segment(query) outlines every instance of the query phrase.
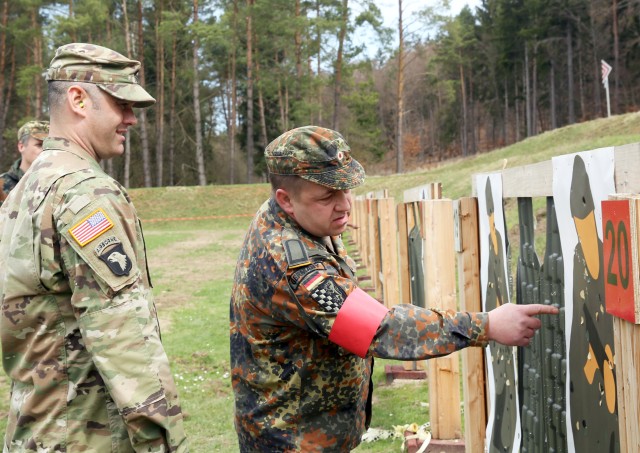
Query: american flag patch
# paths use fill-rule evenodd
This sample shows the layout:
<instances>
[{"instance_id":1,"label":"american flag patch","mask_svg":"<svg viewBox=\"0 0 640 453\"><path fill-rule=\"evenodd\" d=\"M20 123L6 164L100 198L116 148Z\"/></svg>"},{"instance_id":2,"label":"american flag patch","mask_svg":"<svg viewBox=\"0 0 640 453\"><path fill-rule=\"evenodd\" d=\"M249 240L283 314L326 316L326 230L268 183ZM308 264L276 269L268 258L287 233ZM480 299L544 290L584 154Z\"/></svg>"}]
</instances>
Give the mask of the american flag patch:
<instances>
[{"instance_id":1,"label":"american flag patch","mask_svg":"<svg viewBox=\"0 0 640 453\"><path fill-rule=\"evenodd\" d=\"M97 209L69 230L70 234L80 246L83 246L113 227L113 223L102 209Z\"/></svg>"},{"instance_id":2,"label":"american flag patch","mask_svg":"<svg viewBox=\"0 0 640 453\"><path fill-rule=\"evenodd\" d=\"M308 291L311 291L321 283L324 279L324 278L320 273L316 272L314 272L303 284Z\"/></svg>"}]
</instances>

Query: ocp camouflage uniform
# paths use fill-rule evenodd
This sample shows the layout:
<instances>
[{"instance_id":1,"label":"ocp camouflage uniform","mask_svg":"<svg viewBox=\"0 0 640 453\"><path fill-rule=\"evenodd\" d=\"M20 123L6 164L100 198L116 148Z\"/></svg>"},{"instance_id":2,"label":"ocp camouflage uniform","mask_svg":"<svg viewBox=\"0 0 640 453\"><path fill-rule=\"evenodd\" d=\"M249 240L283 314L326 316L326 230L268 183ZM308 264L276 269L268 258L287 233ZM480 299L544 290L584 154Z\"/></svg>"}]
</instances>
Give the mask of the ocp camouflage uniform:
<instances>
[{"instance_id":1,"label":"ocp camouflage uniform","mask_svg":"<svg viewBox=\"0 0 640 453\"><path fill-rule=\"evenodd\" d=\"M339 236L319 238L307 233L271 197L258 211L247 233L237 265L230 307L230 326L232 381L235 398L235 424L242 452L336 452L349 451L357 446L369 420L372 388L371 377L374 357L407 360L418 360L445 355L468 346L487 344L487 315L425 309L411 305L397 305L389 310L358 288L354 263L348 256ZM333 131L319 130L332 142L321 145L326 155L318 154L316 164L346 169L353 174L358 174L341 136ZM301 151L301 143L288 143L285 147L273 149L271 144L267 149L288 160L294 154L303 159L309 158L309 150ZM298 166L306 176L315 164L307 162ZM318 128L301 131L317 140ZM328 175L318 171L313 177L320 179ZM277 171L278 165L270 162L270 171ZM343 316L348 306L352 313Z\"/></svg>"},{"instance_id":2,"label":"ocp camouflage uniform","mask_svg":"<svg viewBox=\"0 0 640 453\"><path fill-rule=\"evenodd\" d=\"M21 158L18 158L13 164L7 172L0 174L0 206L2 206L4 200L8 197L9 193L17 184L20 179L24 174L23 170L20 167L21 162Z\"/></svg>"},{"instance_id":3,"label":"ocp camouflage uniform","mask_svg":"<svg viewBox=\"0 0 640 453\"><path fill-rule=\"evenodd\" d=\"M46 138L42 153L13 191L0 211L0 295L2 302L1 334L4 369L12 380L11 399L4 451L188 452L176 388L161 341L156 310L152 296L141 226L126 189L102 171L97 162L75 143L59 138Z\"/></svg>"}]
</instances>

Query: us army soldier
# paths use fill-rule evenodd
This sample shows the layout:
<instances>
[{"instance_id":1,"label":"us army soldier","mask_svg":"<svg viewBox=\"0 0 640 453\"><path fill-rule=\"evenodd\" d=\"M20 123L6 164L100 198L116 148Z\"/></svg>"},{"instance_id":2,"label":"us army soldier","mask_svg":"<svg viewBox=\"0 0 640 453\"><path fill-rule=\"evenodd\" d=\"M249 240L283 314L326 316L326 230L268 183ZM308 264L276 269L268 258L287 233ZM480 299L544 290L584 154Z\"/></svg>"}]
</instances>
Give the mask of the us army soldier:
<instances>
[{"instance_id":1,"label":"us army soldier","mask_svg":"<svg viewBox=\"0 0 640 453\"><path fill-rule=\"evenodd\" d=\"M0 207L9 194L42 150L42 143L49 131L49 121L29 121L21 126L18 131L18 150L20 157L16 160L8 171L0 175Z\"/></svg>"},{"instance_id":2,"label":"us army soldier","mask_svg":"<svg viewBox=\"0 0 640 453\"><path fill-rule=\"evenodd\" d=\"M364 182L365 171L351 155L351 149L338 132L315 126L306 126L286 132L267 146L265 154L273 194L258 211L247 233L237 265L231 299L230 326L232 381L235 398L235 423L241 452L276 451L349 451L357 446L370 420L373 357L407 360L418 360L441 356L468 346L486 346L489 340L512 345L526 346L542 322L533 315L558 312L554 308L542 305L521 306L506 304L488 313L473 313L426 309L411 305L397 305L389 310L357 286L354 263L347 254L340 237L347 227L351 206L351 190Z\"/></svg>"},{"instance_id":3,"label":"us army soldier","mask_svg":"<svg viewBox=\"0 0 640 453\"><path fill-rule=\"evenodd\" d=\"M153 302L140 222L126 189L102 171L99 161L123 154L126 130L137 122L132 107L148 107L156 101L136 82L140 63L104 47L76 42L59 47L46 73L49 88L50 134L44 141L43 152L8 197L0 212L0 298L2 302L1 335L4 368L13 383L4 451L188 452L176 388L161 341L156 310Z\"/></svg>"}]
</instances>

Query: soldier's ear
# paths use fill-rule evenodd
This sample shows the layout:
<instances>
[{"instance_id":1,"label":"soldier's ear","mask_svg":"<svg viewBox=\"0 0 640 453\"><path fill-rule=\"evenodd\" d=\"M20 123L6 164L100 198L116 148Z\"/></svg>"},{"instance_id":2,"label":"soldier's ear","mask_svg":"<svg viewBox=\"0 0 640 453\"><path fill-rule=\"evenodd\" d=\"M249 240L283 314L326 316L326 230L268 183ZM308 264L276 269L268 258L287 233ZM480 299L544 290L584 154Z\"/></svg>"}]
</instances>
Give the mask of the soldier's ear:
<instances>
[{"instance_id":1,"label":"soldier's ear","mask_svg":"<svg viewBox=\"0 0 640 453\"><path fill-rule=\"evenodd\" d=\"M275 191L275 200L284 211L291 217L295 218L294 213L293 205L291 197L285 189L280 188Z\"/></svg>"},{"instance_id":2,"label":"soldier's ear","mask_svg":"<svg viewBox=\"0 0 640 453\"><path fill-rule=\"evenodd\" d=\"M85 107L86 107L85 103L90 101L88 94L83 88L77 85L73 85L68 88L67 93L67 101L70 107L73 112L82 116L86 116Z\"/></svg>"}]
</instances>

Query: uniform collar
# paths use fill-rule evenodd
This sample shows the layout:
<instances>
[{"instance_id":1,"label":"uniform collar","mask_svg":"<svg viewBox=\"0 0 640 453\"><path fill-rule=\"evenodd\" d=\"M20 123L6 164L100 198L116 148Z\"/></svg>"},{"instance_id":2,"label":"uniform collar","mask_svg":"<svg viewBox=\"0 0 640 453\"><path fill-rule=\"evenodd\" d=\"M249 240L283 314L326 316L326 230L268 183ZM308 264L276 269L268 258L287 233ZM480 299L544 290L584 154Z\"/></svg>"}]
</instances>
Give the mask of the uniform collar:
<instances>
[{"instance_id":1,"label":"uniform collar","mask_svg":"<svg viewBox=\"0 0 640 453\"><path fill-rule=\"evenodd\" d=\"M20 167L22 159L18 158L12 165L10 169L7 173L17 181L23 177L24 173L24 172Z\"/></svg>"},{"instance_id":2,"label":"uniform collar","mask_svg":"<svg viewBox=\"0 0 640 453\"><path fill-rule=\"evenodd\" d=\"M101 168L99 164L86 150L76 143L66 138L58 137L46 137L43 142L43 151L54 150L68 152L90 163L94 167Z\"/></svg>"}]
</instances>

